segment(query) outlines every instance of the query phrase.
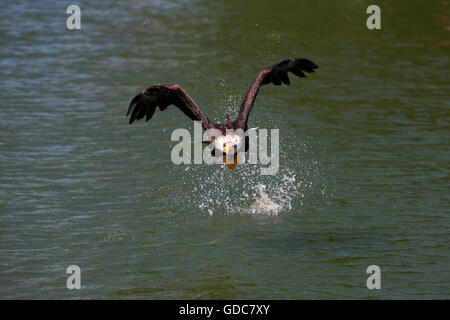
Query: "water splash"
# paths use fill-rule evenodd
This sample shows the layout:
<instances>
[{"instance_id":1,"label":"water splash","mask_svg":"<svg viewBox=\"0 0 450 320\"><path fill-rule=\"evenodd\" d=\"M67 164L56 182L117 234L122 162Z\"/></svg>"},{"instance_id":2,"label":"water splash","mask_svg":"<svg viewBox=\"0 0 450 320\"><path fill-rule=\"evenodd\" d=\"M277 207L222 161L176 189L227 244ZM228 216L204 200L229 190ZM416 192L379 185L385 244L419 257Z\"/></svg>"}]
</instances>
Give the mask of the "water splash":
<instances>
[{"instance_id":1,"label":"water splash","mask_svg":"<svg viewBox=\"0 0 450 320\"><path fill-rule=\"evenodd\" d=\"M189 197L178 198L179 206L197 208L210 215L220 214L267 213L276 214L291 210L294 201L297 205L303 205L304 194L312 185L299 179L293 168L282 167L276 176L264 176L260 174L260 165L241 164L232 172L223 165L190 165L188 170L183 169L181 179L186 188L192 189Z\"/></svg>"},{"instance_id":2,"label":"water splash","mask_svg":"<svg viewBox=\"0 0 450 320\"><path fill-rule=\"evenodd\" d=\"M293 130L284 129L283 134L280 138L280 166L277 175L261 176L261 164L239 164L232 172L223 165L201 165L171 166L172 175L180 178L177 182L183 184L182 189L186 191L186 196L175 196L175 205L190 212L199 212L211 215L255 214L268 213L277 215L295 209L295 213L307 203L313 204L324 201L327 196L324 192L327 184L324 178L322 165L312 153L307 143L308 137L298 138ZM268 127L274 126L280 120L276 115L264 120ZM230 99L235 100L235 95L229 95Z\"/></svg>"},{"instance_id":3,"label":"water splash","mask_svg":"<svg viewBox=\"0 0 450 320\"><path fill-rule=\"evenodd\" d=\"M258 185L257 187L260 197L260 198L253 203L250 208L250 212L254 214L262 214L260 213L268 214L272 214L277 215L278 213L282 208L281 206L271 200L267 194L265 192L266 185Z\"/></svg>"}]
</instances>

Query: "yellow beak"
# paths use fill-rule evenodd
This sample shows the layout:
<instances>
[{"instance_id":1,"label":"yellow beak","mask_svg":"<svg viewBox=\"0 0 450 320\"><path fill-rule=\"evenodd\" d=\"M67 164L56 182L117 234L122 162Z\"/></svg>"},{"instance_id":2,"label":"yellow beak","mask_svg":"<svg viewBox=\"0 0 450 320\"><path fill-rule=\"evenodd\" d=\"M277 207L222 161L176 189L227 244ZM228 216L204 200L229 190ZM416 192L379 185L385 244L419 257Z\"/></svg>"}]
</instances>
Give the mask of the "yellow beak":
<instances>
[{"instance_id":1,"label":"yellow beak","mask_svg":"<svg viewBox=\"0 0 450 320\"><path fill-rule=\"evenodd\" d=\"M228 169L232 170L237 166L238 162L237 152L236 154L235 152L233 162L227 162L227 155L223 155L224 162ZM225 149L224 150L225 152Z\"/></svg>"}]
</instances>

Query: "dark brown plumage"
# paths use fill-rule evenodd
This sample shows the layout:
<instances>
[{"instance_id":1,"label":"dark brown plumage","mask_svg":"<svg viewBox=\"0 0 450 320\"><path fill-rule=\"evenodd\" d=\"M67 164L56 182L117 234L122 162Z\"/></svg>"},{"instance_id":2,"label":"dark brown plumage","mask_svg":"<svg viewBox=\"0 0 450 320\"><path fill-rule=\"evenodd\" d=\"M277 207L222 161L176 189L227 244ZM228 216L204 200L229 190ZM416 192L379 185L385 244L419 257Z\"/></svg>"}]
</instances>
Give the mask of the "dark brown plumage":
<instances>
[{"instance_id":1,"label":"dark brown plumage","mask_svg":"<svg viewBox=\"0 0 450 320\"><path fill-rule=\"evenodd\" d=\"M272 83L277 86L283 84L290 85L288 74L290 72L299 77L306 77L304 72L311 73L319 66L307 59L287 59L274 64L260 71L258 76L250 87L241 105L239 113L235 121L231 122L227 113L226 116L226 123L220 124L211 122L203 113L191 97L177 84L159 84L151 86L134 97L129 106L127 116L131 115L129 122L131 124L135 121L146 117L146 121L152 118L157 107L162 111L172 104L179 108L186 116L193 120L201 121L205 130L210 129L219 129L224 136L227 129L241 129L244 131L248 130L247 124L249 115L253 106L260 87L266 84ZM245 145L245 150L248 151L248 136Z\"/></svg>"},{"instance_id":2,"label":"dark brown plumage","mask_svg":"<svg viewBox=\"0 0 450 320\"><path fill-rule=\"evenodd\" d=\"M241 105L239 114L236 120L235 120L237 127L241 128L245 131L247 128L248 117L253 106L260 87L263 85L272 83L277 86L283 84L290 85L290 81L288 76L288 72L291 72L297 76L302 77L306 77L305 72L312 73L318 66L309 60L305 59L286 59L288 60L283 60L273 65L262 70L257 77L249 89Z\"/></svg>"},{"instance_id":3,"label":"dark brown plumage","mask_svg":"<svg viewBox=\"0 0 450 320\"><path fill-rule=\"evenodd\" d=\"M161 111L165 110L170 105L175 105L192 120L202 121L204 124L209 123L209 121L189 95L177 84L158 84L150 87L143 91L133 98L128 109L127 116L131 114L129 124L133 124L134 120L139 120L146 116L146 121L151 120L158 105Z\"/></svg>"}]
</instances>

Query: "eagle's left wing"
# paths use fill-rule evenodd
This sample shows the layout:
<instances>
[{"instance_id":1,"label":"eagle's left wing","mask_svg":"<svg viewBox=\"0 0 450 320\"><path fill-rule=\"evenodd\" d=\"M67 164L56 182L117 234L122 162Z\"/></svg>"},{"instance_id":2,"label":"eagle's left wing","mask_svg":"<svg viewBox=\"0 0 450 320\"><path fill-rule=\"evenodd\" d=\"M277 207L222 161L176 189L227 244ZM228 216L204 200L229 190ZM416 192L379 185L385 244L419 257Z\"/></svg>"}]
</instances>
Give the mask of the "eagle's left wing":
<instances>
[{"instance_id":1,"label":"eagle's left wing","mask_svg":"<svg viewBox=\"0 0 450 320\"><path fill-rule=\"evenodd\" d=\"M312 73L318 66L307 59L286 59L288 60L283 60L273 65L262 70L257 77L249 89L241 105L239 114L235 122L238 127L245 129L247 126L248 117L253 106L260 87L263 85L272 83L276 85L280 85L283 83L290 85L288 74L288 72L291 72L297 76L302 77L306 77L305 72Z\"/></svg>"}]
</instances>

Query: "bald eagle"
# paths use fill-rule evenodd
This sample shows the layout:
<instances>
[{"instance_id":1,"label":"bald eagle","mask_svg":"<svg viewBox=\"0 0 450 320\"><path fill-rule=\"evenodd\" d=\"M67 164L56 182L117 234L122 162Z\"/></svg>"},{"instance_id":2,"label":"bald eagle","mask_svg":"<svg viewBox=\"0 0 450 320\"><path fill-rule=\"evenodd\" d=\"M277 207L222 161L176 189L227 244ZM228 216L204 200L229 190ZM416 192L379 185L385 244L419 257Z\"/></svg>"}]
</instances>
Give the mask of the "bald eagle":
<instances>
[{"instance_id":1,"label":"bald eagle","mask_svg":"<svg viewBox=\"0 0 450 320\"><path fill-rule=\"evenodd\" d=\"M166 109L169 105L174 105L182 111L189 118L196 121L201 121L202 125L205 130L212 129L218 129L222 133L221 137L211 137L209 143L214 145L213 154L216 149L223 153L224 161L230 154L234 159L234 163L224 162L229 169L234 169L237 163L237 153L243 145L246 153L248 150L248 136L226 135L227 129L237 130L242 129L245 133L249 127L247 125L249 116L260 87L263 85L272 83L278 86L282 84L290 85L288 74L290 72L299 77L306 77L304 72L311 73L319 66L307 59L296 59L294 58L281 61L261 70L257 77L250 87L240 107L240 111L235 121L231 122L228 113L226 115L226 121L224 124L214 123L209 120L190 96L177 84L159 84L153 85L144 90L133 98L129 106L126 116L130 116L129 124L146 117L146 121L150 120L153 116L157 107L162 111Z\"/></svg>"}]
</instances>

